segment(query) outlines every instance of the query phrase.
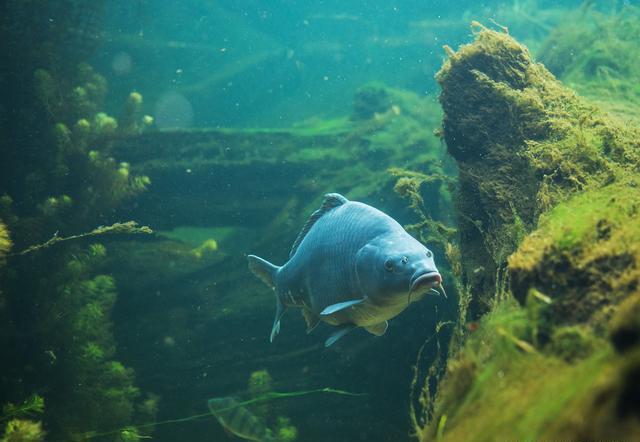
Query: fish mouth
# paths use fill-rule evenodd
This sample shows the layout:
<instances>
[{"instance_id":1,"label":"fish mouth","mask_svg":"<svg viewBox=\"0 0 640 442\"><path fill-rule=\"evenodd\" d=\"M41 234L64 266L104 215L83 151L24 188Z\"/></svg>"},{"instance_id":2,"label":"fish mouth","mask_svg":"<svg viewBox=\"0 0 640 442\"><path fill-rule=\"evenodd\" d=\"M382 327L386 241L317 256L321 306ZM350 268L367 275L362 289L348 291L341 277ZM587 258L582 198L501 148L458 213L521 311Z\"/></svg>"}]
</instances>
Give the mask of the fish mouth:
<instances>
[{"instance_id":1,"label":"fish mouth","mask_svg":"<svg viewBox=\"0 0 640 442\"><path fill-rule=\"evenodd\" d=\"M439 288L442 282L442 278L438 271L434 271L432 272L424 273L413 279L411 283L409 292L412 293L420 289L426 289Z\"/></svg>"}]
</instances>

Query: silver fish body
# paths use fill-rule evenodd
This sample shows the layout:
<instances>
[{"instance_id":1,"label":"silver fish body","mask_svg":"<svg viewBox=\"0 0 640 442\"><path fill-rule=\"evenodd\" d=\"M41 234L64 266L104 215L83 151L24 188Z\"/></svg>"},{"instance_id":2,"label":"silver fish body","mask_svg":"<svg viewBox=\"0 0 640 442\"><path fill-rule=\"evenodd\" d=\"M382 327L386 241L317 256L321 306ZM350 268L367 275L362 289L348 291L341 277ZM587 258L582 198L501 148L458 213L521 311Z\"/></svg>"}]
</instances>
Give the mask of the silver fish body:
<instances>
[{"instance_id":1,"label":"silver fish body","mask_svg":"<svg viewBox=\"0 0 640 442\"><path fill-rule=\"evenodd\" d=\"M402 312L409 304L422 298L429 289L441 287L441 277L435 265L432 252L411 236L393 219L377 209L362 203L350 201L338 194L327 194L321 208L312 215L295 242L288 260L281 268L251 254L248 258L251 270L275 290L277 303L276 316L272 330L271 339L279 332L280 318L288 306L302 308L310 332L320 320L339 328L324 344L330 345L355 327L363 327L373 334L380 335L386 331L387 321Z\"/></svg>"}]
</instances>

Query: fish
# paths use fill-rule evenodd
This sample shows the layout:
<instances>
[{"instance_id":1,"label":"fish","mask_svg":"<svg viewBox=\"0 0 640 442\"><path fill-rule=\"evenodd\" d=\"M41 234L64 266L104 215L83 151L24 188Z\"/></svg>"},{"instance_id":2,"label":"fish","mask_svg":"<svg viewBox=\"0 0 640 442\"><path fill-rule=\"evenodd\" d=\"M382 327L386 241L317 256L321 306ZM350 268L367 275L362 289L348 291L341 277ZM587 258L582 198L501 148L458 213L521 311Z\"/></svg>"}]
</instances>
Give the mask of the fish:
<instances>
[{"instance_id":1,"label":"fish","mask_svg":"<svg viewBox=\"0 0 640 442\"><path fill-rule=\"evenodd\" d=\"M234 397L230 396L226 397L214 398L208 400L208 407L211 413L218 421L227 433L243 439L258 442L275 442L270 429L268 429L263 420L252 413L245 407Z\"/></svg>"},{"instance_id":2,"label":"fish","mask_svg":"<svg viewBox=\"0 0 640 442\"><path fill-rule=\"evenodd\" d=\"M280 267L255 255L247 255L249 267L253 273L274 290L276 299L276 313L270 336L271 343L279 332L281 319L288 307L301 308L309 333L322 321L336 328L324 344L329 347L353 329L361 327L377 337L385 334L390 320L406 309L408 305L421 299L428 293L441 293L446 298L441 275L435 264L433 252L405 231L399 223L382 211L361 202L351 201L337 193L325 194L321 207L311 215L293 245L287 262Z\"/></svg>"}]
</instances>

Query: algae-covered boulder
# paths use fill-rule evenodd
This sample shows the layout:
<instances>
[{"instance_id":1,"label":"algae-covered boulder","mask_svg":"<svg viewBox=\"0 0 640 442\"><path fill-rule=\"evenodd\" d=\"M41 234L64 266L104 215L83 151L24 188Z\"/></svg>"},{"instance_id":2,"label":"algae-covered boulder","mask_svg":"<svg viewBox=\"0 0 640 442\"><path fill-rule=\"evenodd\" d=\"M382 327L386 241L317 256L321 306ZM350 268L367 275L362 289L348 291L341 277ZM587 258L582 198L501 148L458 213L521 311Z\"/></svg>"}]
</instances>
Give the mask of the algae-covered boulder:
<instances>
[{"instance_id":1,"label":"algae-covered boulder","mask_svg":"<svg viewBox=\"0 0 640 442\"><path fill-rule=\"evenodd\" d=\"M546 321L554 324L591 323L598 328L603 328L611 313L611 308L638 290L640 282L640 177L630 178L597 189L584 192L560 204L541 217L538 229L525 239L516 253L509 258L512 292L522 302L533 287L551 298L551 302L544 314Z\"/></svg>"},{"instance_id":2,"label":"algae-covered boulder","mask_svg":"<svg viewBox=\"0 0 640 442\"><path fill-rule=\"evenodd\" d=\"M528 50L507 34L490 30L475 23L475 42L461 47L456 53L448 49L450 56L436 77L442 88L440 100L444 109L443 131L449 152L458 162L460 180L457 198L464 279L476 294L471 313L485 311L503 271L507 258L515 249L526 233L534 227L540 214L577 191L598 187L614 181L623 169L636 169L639 163L639 132L628 128L604 114L564 86L542 65L533 60Z\"/></svg>"},{"instance_id":3,"label":"algae-covered boulder","mask_svg":"<svg viewBox=\"0 0 640 442\"><path fill-rule=\"evenodd\" d=\"M638 346L640 343L640 290L620 304L617 311L610 324L610 334L612 343L618 351L623 352Z\"/></svg>"},{"instance_id":4,"label":"algae-covered boulder","mask_svg":"<svg viewBox=\"0 0 640 442\"><path fill-rule=\"evenodd\" d=\"M456 195L459 211L462 272L467 291L473 295L472 313L486 316L461 328L462 341L448 362L447 372L439 384L429 426L416 429L421 440L636 440L640 435L637 397L640 390L640 332L638 292L640 285L640 132L629 124L623 123L576 95L530 57L528 50L504 33L490 31L476 24L475 41L451 55L437 76L443 89L441 99L444 110L444 136L450 153L459 164L460 182Z\"/></svg>"}]
</instances>

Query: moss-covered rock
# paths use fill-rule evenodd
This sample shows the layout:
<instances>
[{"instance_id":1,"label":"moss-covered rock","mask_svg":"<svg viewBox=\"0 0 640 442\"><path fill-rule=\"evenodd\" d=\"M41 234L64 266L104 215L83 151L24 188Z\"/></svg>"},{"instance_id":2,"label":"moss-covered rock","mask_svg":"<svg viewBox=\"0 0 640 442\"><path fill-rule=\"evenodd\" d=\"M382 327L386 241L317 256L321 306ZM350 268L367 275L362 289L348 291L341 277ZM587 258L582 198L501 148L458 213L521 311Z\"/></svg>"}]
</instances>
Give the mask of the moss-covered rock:
<instances>
[{"instance_id":1,"label":"moss-covered rock","mask_svg":"<svg viewBox=\"0 0 640 442\"><path fill-rule=\"evenodd\" d=\"M448 148L460 167L458 198L464 283L475 297L475 314L488 310L449 363L447 374L440 385L432 422L422 433L422 440L468 440L523 439L532 440L635 439L639 437L637 394L639 389L638 326L638 288L640 284L640 191L639 129L626 125L578 97L529 56L528 51L509 36L480 27L473 43L450 55L438 77L443 89L441 100L445 111L444 133Z\"/></svg>"},{"instance_id":2,"label":"moss-covered rock","mask_svg":"<svg viewBox=\"0 0 640 442\"><path fill-rule=\"evenodd\" d=\"M555 324L589 323L602 329L610 314L609 308L634 293L640 286L640 196L637 179L626 179L600 188L582 193L562 203L541 217L538 228L524 240L517 252L509 258L509 269L513 294L523 302L529 290L535 288L547 294L553 301L544 311L548 322Z\"/></svg>"},{"instance_id":3,"label":"moss-covered rock","mask_svg":"<svg viewBox=\"0 0 640 442\"><path fill-rule=\"evenodd\" d=\"M637 420L637 395L640 388L640 359L637 352L628 357L618 356L603 340L593 341L595 345L588 351L569 359L537 350L529 340L535 324L514 301L501 304L483 318L480 327L470 335L462 352L450 361L447 375L441 383L434 417L431 424L423 434L423 440L455 441L530 440L602 440L606 439L635 440L640 433L640 426ZM572 328L559 329L556 337L573 341L579 334L581 342L589 331ZM575 348L570 344L562 349L573 352Z\"/></svg>"},{"instance_id":4,"label":"moss-covered rock","mask_svg":"<svg viewBox=\"0 0 640 442\"><path fill-rule=\"evenodd\" d=\"M620 304L610 324L610 337L614 346L618 351L623 352L640 346L640 292L635 293Z\"/></svg>"},{"instance_id":5,"label":"moss-covered rock","mask_svg":"<svg viewBox=\"0 0 640 442\"><path fill-rule=\"evenodd\" d=\"M508 256L514 251L528 230L535 226L539 215L577 191L598 187L614 181L622 169L637 170L640 161L638 145L640 133L605 115L564 86L541 64L534 62L527 49L507 34L490 30L476 24L475 42L463 46L456 52L449 50L450 56L436 77L443 90L440 99L445 113L443 125L448 151L458 161L460 180L457 201L460 213L461 246L465 280L477 293L472 307L476 313L486 310Z\"/></svg>"}]
</instances>

